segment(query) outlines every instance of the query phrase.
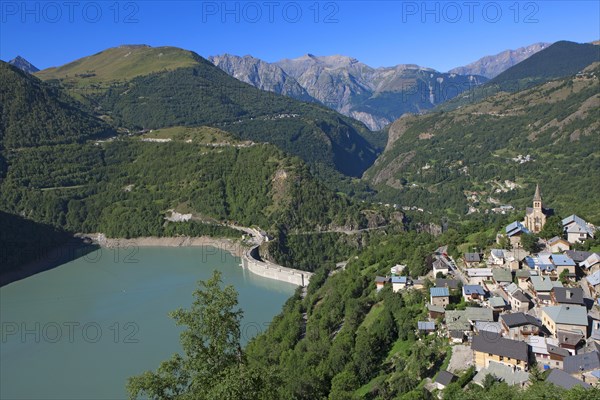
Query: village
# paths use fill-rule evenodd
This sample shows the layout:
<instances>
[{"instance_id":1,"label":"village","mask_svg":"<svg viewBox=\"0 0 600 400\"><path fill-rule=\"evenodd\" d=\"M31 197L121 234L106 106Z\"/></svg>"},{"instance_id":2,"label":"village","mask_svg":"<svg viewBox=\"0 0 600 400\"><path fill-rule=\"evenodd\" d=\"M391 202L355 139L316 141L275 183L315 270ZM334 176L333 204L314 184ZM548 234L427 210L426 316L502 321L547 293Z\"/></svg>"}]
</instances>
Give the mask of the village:
<instances>
[{"instance_id":1,"label":"village","mask_svg":"<svg viewBox=\"0 0 600 400\"><path fill-rule=\"evenodd\" d=\"M472 365L477 372L472 381L482 386L487 375L492 375L496 380L523 387L530 385L530 373L547 371L547 381L563 388L600 386L600 253L578 250L586 240L595 238L598 229L575 214L561 220L563 235L535 243L540 250L532 253L524 248L522 240L541 231L554 210L545 207L538 185L533 198L533 207L527 208L524 220L510 223L497 237L497 247L484 252L465 252L458 261L449 255L445 246L437 249L433 255L432 270L427 276L412 278L403 274L407 266L395 265L388 276L377 276L374 281L378 291L389 285L395 293L404 290L428 290L427 320L419 321L417 328L419 334L446 337L452 347L452 357L448 370L440 371L431 385L441 391L458 377L453 373Z\"/></svg>"}]
</instances>

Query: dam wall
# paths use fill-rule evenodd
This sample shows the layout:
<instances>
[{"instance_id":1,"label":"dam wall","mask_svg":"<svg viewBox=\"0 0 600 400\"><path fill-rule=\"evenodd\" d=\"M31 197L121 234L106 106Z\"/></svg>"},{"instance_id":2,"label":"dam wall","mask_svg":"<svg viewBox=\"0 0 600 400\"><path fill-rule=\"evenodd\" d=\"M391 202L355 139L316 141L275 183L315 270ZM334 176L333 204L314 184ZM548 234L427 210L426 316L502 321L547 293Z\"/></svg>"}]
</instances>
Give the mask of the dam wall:
<instances>
[{"instance_id":1,"label":"dam wall","mask_svg":"<svg viewBox=\"0 0 600 400\"><path fill-rule=\"evenodd\" d=\"M303 287L308 286L312 273L285 267L265 261L261 261L258 250L258 245L245 252L242 258L242 267L255 274L267 278L287 282Z\"/></svg>"}]
</instances>

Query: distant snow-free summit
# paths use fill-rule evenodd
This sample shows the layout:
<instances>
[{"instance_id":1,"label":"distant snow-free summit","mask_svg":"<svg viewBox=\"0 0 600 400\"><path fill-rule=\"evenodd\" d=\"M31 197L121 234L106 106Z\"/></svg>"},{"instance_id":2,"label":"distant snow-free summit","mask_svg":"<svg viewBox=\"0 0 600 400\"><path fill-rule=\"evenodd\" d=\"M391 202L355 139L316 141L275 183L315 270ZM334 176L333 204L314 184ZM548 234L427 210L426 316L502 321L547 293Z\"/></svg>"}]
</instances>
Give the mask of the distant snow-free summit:
<instances>
[{"instance_id":1,"label":"distant snow-free summit","mask_svg":"<svg viewBox=\"0 0 600 400\"><path fill-rule=\"evenodd\" d=\"M18 56L12 60L11 59L8 63L28 73L32 74L39 71L40 70L24 58L20 56Z\"/></svg>"}]
</instances>

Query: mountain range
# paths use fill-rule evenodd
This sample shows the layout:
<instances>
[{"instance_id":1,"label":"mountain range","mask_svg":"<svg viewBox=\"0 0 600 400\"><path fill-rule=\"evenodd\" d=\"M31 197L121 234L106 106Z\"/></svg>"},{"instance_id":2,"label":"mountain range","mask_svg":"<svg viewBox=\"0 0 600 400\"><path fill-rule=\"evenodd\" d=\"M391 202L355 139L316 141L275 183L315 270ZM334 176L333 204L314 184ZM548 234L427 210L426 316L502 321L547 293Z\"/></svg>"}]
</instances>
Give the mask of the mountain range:
<instances>
[{"instance_id":1,"label":"mountain range","mask_svg":"<svg viewBox=\"0 0 600 400\"><path fill-rule=\"evenodd\" d=\"M434 250L445 244L453 258L476 245L480 250L493 245L496 233L530 203L537 183L541 188L545 204L562 217L574 212L593 223L600 223L600 187L596 184L600 167L600 60L596 48L560 41L496 75L494 84L524 82L532 87L493 93L449 110L432 109L428 113L403 115L381 133L368 132L362 123L319 104L337 84L316 85L309 92L307 70L325 80L337 80L350 102L366 97L357 107L380 106L389 113L400 88L444 82L452 76L412 65L374 71L349 58L307 56L275 67L260 65L261 75L283 79L287 92L306 96L303 101L260 90L229 75L193 52L171 47L127 46L111 49L33 75L0 61L0 277L66 241L71 232L104 232L108 237L215 236L239 239L240 233L228 225L260 226L275 237L264 245L276 262L315 272L306 290L297 290L270 325L244 348L228 345L235 369L227 366L209 380L197 379L192 384L199 392L214 381L218 397L264 398L251 390L265 388L275 399L434 398L427 388L451 364L452 350L445 339L417 331L426 313L427 296L416 290L376 289L375 278L389 275L390 266L402 263L406 276L428 275ZM597 398L597 389L574 388L569 393L532 374L528 391L486 378L483 387L468 383L476 373L474 366L458 365L457 379L445 388L442 396L456 398ZM156 372L144 374L144 385L154 385L159 397L186 390L189 374L176 357ZM354 183L372 185L379 193L363 203L330 189L316 178L341 178L344 173ZM421 219L429 222L450 216L449 229L437 236L414 230ZM174 222L165 218L174 211L193 215L189 222ZM214 290L218 301L237 309L235 298ZM405 215L395 209L404 205L422 210ZM494 208L508 211L511 215L490 216ZM240 336L235 322L225 336ZM278 89L267 78L254 84ZM379 104L367 96L379 89ZM485 216L460 221L466 213ZM423 107L416 94L411 107ZM373 220L378 229L366 230ZM255 61L247 59L248 72Z\"/></svg>"},{"instance_id":2,"label":"mountain range","mask_svg":"<svg viewBox=\"0 0 600 400\"><path fill-rule=\"evenodd\" d=\"M243 57L227 54L208 57L208 60L235 78L263 90L273 92L304 101L319 103L362 122L371 130L381 129L405 113L419 113L429 110L462 93L486 82L519 62L548 47L549 43L538 43L514 50L507 50L492 56L486 56L466 66L455 68L446 73L441 73L432 69L409 64L390 67L373 68L352 58L344 56L316 56L309 54L299 58L282 60L272 64L248 55ZM138 57L138 66L133 66L126 61L122 70L113 62L108 63L109 71L122 79L145 74L147 68L143 64L147 61L142 57ZM161 63L154 60L148 63L158 70L163 63L166 70L189 65L189 60L166 52ZM97 58L88 57L81 60L82 64L77 66L78 76L86 76L85 70L102 71L103 66ZM9 62L29 73L40 71L21 56ZM70 66L46 69L39 76L43 78L60 75L62 70L74 72ZM149 46L122 46L126 49L137 48L149 48Z\"/></svg>"},{"instance_id":3,"label":"mountain range","mask_svg":"<svg viewBox=\"0 0 600 400\"><path fill-rule=\"evenodd\" d=\"M400 116L406 113L419 113L433 108L437 105L463 92L488 81L484 76L441 73L432 69L410 64L391 67L373 68L353 58L344 56L317 56L310 54L294 59L287 59L271 64L249 56L241 57L227 54L208 58L217 66L235 78L264 89L291 96L303 100L316 101L347 116L354 118L362 122L371 130L381 129Z\"/></svg>"},{"instance_id":4,"label":"mountain range","mask_svg":"<svg viewBox=\"0 0 600 400\"><path fill-rule=\"evenodd\" d=\"M308 54L298 58L269 63L248 55L243 57L227 54L208 57L211 62L235 78L264 90L272 91L306 101L317 101L343 114L361 121L371 130L379 130L406 113L420 113L431 109L444 102L489 80L514 65L549 46L547 43L538 43L514 50L507 50L496 55L484 57L466 66L456 68L445 73L411 64L402 64L390 67L373 68L353 58L339 55L329 56L317 56Z\"/></svg>"}]
</instances>

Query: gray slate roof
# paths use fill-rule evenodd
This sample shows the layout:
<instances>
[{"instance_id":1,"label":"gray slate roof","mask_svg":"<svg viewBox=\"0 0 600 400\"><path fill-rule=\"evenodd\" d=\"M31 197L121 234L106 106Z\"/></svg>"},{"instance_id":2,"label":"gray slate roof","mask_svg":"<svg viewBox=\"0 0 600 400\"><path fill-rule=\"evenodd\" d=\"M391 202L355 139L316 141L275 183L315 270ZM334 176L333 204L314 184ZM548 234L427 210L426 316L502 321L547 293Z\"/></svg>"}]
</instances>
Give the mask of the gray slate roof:
<instances>
[{"instance_id":1,"label":"gray slate roof","mask_svg":"<svg viewBox=\"0 0 600 400\"><path fill-rule=\"evenodd\" d=\"M495 296L489 299L489 303L490 307L495 308L497 308L506 307L507 305L505 301L502 297L498 296Z\"/></svg>"},{"instance_id":2,"label":"gray slate roof","mask_svg":"<svg viewBox=\"0 0 600 400\"><path fill-rule=\"evenodd\" d=\"M524 303L526 302L530 302L530 300L524 292L520 289L519 289L513 293L512 296L516 299Z\"/></svg>"},{"instance_id":3,"label":"gray slate roof","mask_svg":"<svg viewBox=\"0 0 600 400\"><path fill-rule=\"evenodd\" d=\"M445 386L449 385L452 381L456 379L455 375L447 371L440 371L437 376L435 380L436 383L439 383Z\"/></svg>"},{"instance_id":4,"label":"gray slate roof","mask_svg":"<svg viewBox=\"0 0 600 400\"><path fill-rule=\"evenodd\" d=\"M435 286L438 287L447 287L450 289L458 289L459 285L459 281L458 280L437 278L435 282Z\"/></svg>"},{"instance_id":5,"label":"gray slate roof","mask_svg":"<svg viewBox=\"0 0 600 400\"><path fill-rule=\"evenodd\" d=\"M528 278L532 275L531 274L530 270L522 269L515 271L516 278Z\"/></svg>"},{"instance_id":6,"label":"gray slate roof","mask_svg":"<svg viewBox=\"0 0 600 400\"><path fill-rule=\"evenodd\" d=\"M559 287L555 287L553 290L555 298L558 303L584 305L583 296L583 289L580 287L571 288Z\"/></svg>"},{"instance_id":7,"label":"gray slate roof","mask_svg":"<svg viewBox=\"0 0 600 400\"><path fill-rule=\"evenodd\" d=\"M472 382L482 386L486 375L493 375L498 381L505 382L509 385L521 384L526 383L529 379L529 373L524 371L513 371L513 368L498 362L490 361L488 367L484 368L475 375Z\"/></svg>"},{"instance_id":8,"label":"gray slate roof","mask_svg":"<svg viewBox=\"0 0 600 400\"><path fill-rule=\"evenodd\" d=\"M597 352L591 352L589 353L579 354L577 355L566 357L563 362L563 369L566 373L571 374L578 372L582 372L600 369L600 354Z\"/></svg>"},{"instance_id":9,"label":"gray slate roof","mask_svg":"<svg viewBox=\"0 0 600 400\"><path fill-rule=\"evenodd\" d=\"M557 333L557 337L560 344L576 346L585 339L584 333L579 333L559 330Z\"/></svg>"},{"instance_id":10,"label":"gray slate roof","mask_svg":"<svg viewBox=\"0 0 600 400\"><path fill-rule=\"evenodd\" d=\"M478 253L465 253L464 256L465 261L468 262L480 262L481 260L480 254Z\"/></svg>"},{"instance_id":11,"label":"gray slate roof","mask_svg":"<svg viewBox=\"0 0 600 400\"><path fill-rule=\"evenodd\" d=\"M501 333L502 331L502 327L501 323L497 322L483 321L476 321L475 324L475 330L481 332L486 332Z\"/></svg>"},{"instance_id":12,"label":"gray slate roof","mask_svg":"<svg viewBox=\"0 0 600 400\"><path fill-rule=\"evenodd\" d=\"M445 313L445 308L442 306L433 305L428 303L427 306L428 310L432 312Z\"/></svg>"},{"instance_id":13,"label":"gray slate roof","mask_svg":"<svg viewBox=\"0 0 600 400\"><path fill-rule=\"evenodd\" d=\"M561 370L557 369L553 369L547 377L546 381L563 388L567 390L579 385L585 388L591 387L591 385L573 377L567 373Z\"/></svg>"},{"instance_id":14,"label":"gray slate roof","mask_svg":"<svg viewBox=\"0 0 600 400\"><path fill-rule=\"evenodd\" d=\"M493 271L493 277L496 282L512 282L512 273L510 270L502 268L495 268Z\"/></svg>"},{"instance_id":15,"label":"gray slate roof","mask_svg":"<svg viewBox=\"0 0 600 400\"><path fill-rule=\"evenodd\" d=\"M541 308L556 324L563 324L585 326L587 327L588 324L587 311L585 307L577 305L568 305L560 304L562 305L543 307Z\"/></svg>"},{"instance_id":16,"label":"gray slate roof","mask_svg":"<svg viewBox=\"0 0 600 400\"><path fill-rule=\"evenodd\" d=\"M509 357L512 359L528 362L529 346L526 342L512 340L504 338L499 335L492 335L487 333L474 336L471 344L471 348L476 351L502 356Z\"/></svg>"},{"instance_id":17,"label":"gray slate roof","mask_svg":"<svg viewBox=\"0 0 600 400\"><path fill-rule=\"evenodd\" d=\"M491 322L494 320L493 315L493 310L489 308L485 307L466 307L464 311L465 313L465 317L470 321L484 321Z\"/></svg>"},{"instance_id":18,"label":"gray slate roof","mask_svg":"<svg viewBox=\"0 0 600 400\"><path fill-rule=\"evenodd\" d=\"M564 253L568 256L573 260L578 263L580 263L584 261L592 254L591 252L575 250L568 250Z\"/></svg>"},{"instance_id":19,"label":"gray slate roof","mask_svg":"<svg viewBox=\"0 0 600 400\"><path fill-rule=\"evenodd\" d=\"M463 331L470 330L471 324L467 318L466 311L462 310L450 310L445 312L445 319L447 327L449 331Z\"/></svg>"},{"instance_id":20,"label":"gray slate roof","mask_svg":"<svg viewBox=\"0 0 600 400\"><path fill-rule=\"evenodd\" d=\"M570 352L568 350L558 347L554 345L549 344L548 343L547 348L548 353L550 353L558 355L563 357L567 357L570 356Z\"/></svg>"},{"instance_id":21,"label":"gray slate roof","mask_svg":"<svg viewBox=\"0 0 600 400\"><path fill-rule=\"evenodd\" d=\"M530 315L520 312L517 313L505 314L500 316L504 323L510 328L514 327L518 327L526 325L533 325L539 327L543 326L537 319Z\"/></svg>"},{"instance_id":22,"label":"gray slate roof","mask_svg":"<svg viewBox=\"0 0 600 400\"><path fill-rule=\"evenodd\" d=\"M600 353L600 344L594 341L589 341L586 345L579 350L578 351L579 354L591 352L597 351L596 352Z\"/></svg>"}]
</instances>

